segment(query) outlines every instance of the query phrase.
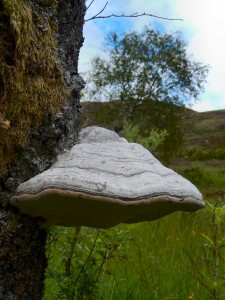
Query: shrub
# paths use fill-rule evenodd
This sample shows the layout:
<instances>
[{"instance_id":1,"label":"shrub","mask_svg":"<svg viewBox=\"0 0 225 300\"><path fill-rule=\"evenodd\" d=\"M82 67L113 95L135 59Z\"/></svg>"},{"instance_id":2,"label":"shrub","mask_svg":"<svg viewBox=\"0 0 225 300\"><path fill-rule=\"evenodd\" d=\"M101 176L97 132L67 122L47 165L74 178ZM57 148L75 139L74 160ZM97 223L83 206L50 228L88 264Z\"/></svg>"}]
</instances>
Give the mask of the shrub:
<instances>
[{"instance_id":1,"label":"shrub","mask_svg":"<svg viewBox=\"0 0 225 300\"><path fill-rule=\"evenodd\" d=\"M225 193L224 186L225 188L225 178L223 174L218 172L218 173L213 172L208 170L205 170L197 167L195 168L188 169L183 172L183 175L192 182L199 188L207 193L211 190L212 191L216 189L219 189Z\"/></svg>"},{"instance_id":2,"label":"shrub","mask_svg":"<svg viewBox=\"0 0 225 300\"><path fill-rule=\"evenodd\" d=\"M188 158L195 161L203 161L211 159L225 160L225 150L223 149L209 149L195 148L191 148L187 153Z\"/></svg>"},{"instance_id":3,"label":"shrub","mask_svg":"<svg viewBox=\"0 0 225 300\"><path fill-rule=\"evenodd\" d=\"M156 154L160 153L159 152L159 147L164 143L165 139L168 135L167 131L164 128L163 130L151 129L148 135L149 136L144 137L141 135L141 131L138 125L133 125L130 123L125 122L124 127L124 134L126 138L127 138L129 142L135 142L139 143L145 147L146 148L152 151Z\"/></svg>"}]
</instances>

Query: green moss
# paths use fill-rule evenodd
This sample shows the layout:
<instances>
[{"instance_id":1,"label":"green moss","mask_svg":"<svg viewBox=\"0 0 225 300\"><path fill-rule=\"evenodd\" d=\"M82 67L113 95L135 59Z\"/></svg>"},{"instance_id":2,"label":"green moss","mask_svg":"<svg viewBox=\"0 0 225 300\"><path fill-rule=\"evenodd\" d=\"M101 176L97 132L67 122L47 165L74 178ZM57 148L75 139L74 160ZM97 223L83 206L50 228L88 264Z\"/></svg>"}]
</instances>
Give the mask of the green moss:
<instances>
[{"instance_id":1,"label":"green moss","mask_svg":"<svg viewBox=\"0 0 225 300\"><path fill-rule=\"evenodd\" d=\"M37 1L40 6L32 4L29 0L2 0L2 7L0 15L0 112L3 119L10 121L10 128L0 129L0 173L6 170L8 165L12 159L14 154L17 149L22 147L32 125L38 125L42 124L44 113L50 113L54 114L62 105L66 99L68 94L65 88L62 72L56 61L56 48L55 33L57 29L57 25L52 16L57 8L57 1L53 0L45 1Z\"/></svg>"}]
</instances>

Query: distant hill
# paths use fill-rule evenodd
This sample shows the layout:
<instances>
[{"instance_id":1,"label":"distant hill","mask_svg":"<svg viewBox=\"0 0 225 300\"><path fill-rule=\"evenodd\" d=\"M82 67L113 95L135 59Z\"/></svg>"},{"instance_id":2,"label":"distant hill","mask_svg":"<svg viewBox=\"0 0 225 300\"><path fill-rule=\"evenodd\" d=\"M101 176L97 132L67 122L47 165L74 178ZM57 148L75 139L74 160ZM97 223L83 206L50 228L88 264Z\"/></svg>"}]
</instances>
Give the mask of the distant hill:
<instances>
[{"instance_id":1,"label":"distant hill","mask_svg":"<svg viewBox=\"0 0 225 300\"><path fill-rule=\"evenodd\" d=\"M184 139L183 152L179 155L170 163L170 167L181 173L196 185L200 190L204 192L205 197L217 199L220 197L221 199L225 197L225 109L223 110L218 110L198 113L200 112L189 110L185 110L185 114L182 117L181 125L184 135Z\"/></svg>"},{"instance_id":2,"label":"distant hill","mask_svg":"<svg viewBox=\"0 0 225 300\"><path fill-rule=\"evenodd\" d=\"M206 194L211 197L221 195L225 195L225 110L220 110L204 112L200 113L190 109L183 107L180 112L181 121L180 122L180 126L183 133L184 141L182 149L170 163L167 165L185 176L198 186L200 187L204 184L208 185L208 190L206 189ZM106 108L112 104L105 102L82 102L82 127L94 125L102 126L101 122ZM109 118L104 126L112 130L118 129L120 132L121 126L121 121L116 116L110 115Z\"/></svg>"},{"instance_id":3,"label":"distant hill","mask_svg":"<svg viewBox=\"0 0 225 300\"><path fill-rule=\"evenodd\" d=\"M192 110L186 111L185 115L182 119L182 126L185 134L186 140L186 145L189 146L197 145L200 147L208 147L213 149L221 147L225 148L225 109L223 110L219 110L203 112L200 113L195 111L190 111Z\"/></svg>"},{"instance_id":4,"label":"distant hill","mask_svg":"<svg viewBox=\"0 0 225 300\"><path fill-rule=\"evenodd\" d=\"M221 148L225 149L225 110L219 110L204 112L198 112L184 107L181 114L181 127L182 127L185 139L185 146L188 150L193 147L208 148L212 149ZM104 107L110 106L110 102L83 102L82 104L83 108L82 113L82 127L94 125L99 125L99 115L104 112ZM116 126L120 126L119 121L114 118L108 121L107 127L112 129Z\"/></svg>"},{"instance_id":5,"label":"distant hill","mask_svg":"<svg viewBox=\"0 0 225 300\"><path fill-rule=\"evenodd\" d=\"M83 102L81 103L82 107L82 114L81 125L82 129L84 127L95 125L97 125L101 126L101 115L104 114L104 109L111 105L111 103L109 102ZM107 125L107 128L114 129L114 125L118 125L119 120L116 120L116 118L112 118L114 119L108 120L106 127Z\"/></svg>"}]
</instances>

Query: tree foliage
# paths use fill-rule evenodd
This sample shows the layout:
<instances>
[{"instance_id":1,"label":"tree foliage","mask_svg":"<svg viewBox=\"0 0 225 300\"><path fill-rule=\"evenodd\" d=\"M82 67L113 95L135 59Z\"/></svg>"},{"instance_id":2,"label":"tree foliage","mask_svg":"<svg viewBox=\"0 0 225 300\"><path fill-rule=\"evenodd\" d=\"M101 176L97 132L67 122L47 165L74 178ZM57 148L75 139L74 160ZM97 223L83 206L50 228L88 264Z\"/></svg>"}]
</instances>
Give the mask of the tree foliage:
<instances>
[{"instance_id":1,"label":"tree foliage","mask_svg":"<svg viewBox=\"0 0 225 300\"><path fill-rule=\"evenodd\" d=\"M193 61L187 52L186 44L181 38L180 33L170 34L165 34L150 29L146 27L142 33L132 32L128 34L119 35L115 33L110 34L107 39L106 50L109 58L105 59L97 57L92 60L92 67L89 75L89 79L92 84L91 93L95 98L103 100L117 100L129 102L128 106L133 109L145 100L149 99L157 101L171 102L175 104L181 104L193 102L203 90L208 68L208 67L199 62Z\"/></svg>"},{"instance_id":2,"label":"tree foliage","mask_svg":"<svg viewBox=\"0 0 225 300\"><path fill-rule=\"evenodd\" d=\"M124 127L124 134L126 138L127 138L129 142L138 143L149 149L155 153L156 153L160 146L164 141L166 137L168 134L166 130L161 130L151 129L149 135L143 138L140 133L140 129L138 125L132 125L131 123L125 122Z\"/></svg>"},{"instance_id":3,"label":"tree foliage","mask_svg":"<svg viewBox=\"0 0 225 300\"><path fill-rule=\"evenodd\" d=\"M113 101L112 108L117 111L121 118L139 126L142 136L147 137L150 129L154 129L167 130L168 134L163 147L164 154L168 159L181 142L182 135L179 131L179 108L185 104L192 104L203 90L208 70L208 66L204 65L203 63L194 61L187 51L187 45L182 39L180 33L168 34L161 33L145 27L144 31L140 33L134 32L123 34L112 33L108 36L106 44L106 51L108 58L95 57L91 63L91 70L88 75L88 83L87 94L92 100Z\"/></svg>"}]
</instances>

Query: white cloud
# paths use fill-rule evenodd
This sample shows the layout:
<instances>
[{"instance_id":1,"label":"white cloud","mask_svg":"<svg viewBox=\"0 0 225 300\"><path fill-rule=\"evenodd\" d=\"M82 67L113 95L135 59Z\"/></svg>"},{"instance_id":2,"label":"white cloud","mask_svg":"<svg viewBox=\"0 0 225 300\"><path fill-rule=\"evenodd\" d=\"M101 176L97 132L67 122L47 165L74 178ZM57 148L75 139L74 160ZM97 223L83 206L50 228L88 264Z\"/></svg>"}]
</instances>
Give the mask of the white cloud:
<instances>
[{"instance_id":1,"label":"white cloud","mask_svg":"<svg viewBox=\"0 0 225 300\"><path fill-rule=\"evenodd\" d=\"M84 72L88 70L89 69L90 59L96 56L97 55L103 55L103 50L102 52L101 46L104 40L105 35L104 33L94 22L90 21L85 24L84 29L84 38L85 36L83 48L81 48L79 60L79 70L80 72Z\"/></svg>"},{"instance_id":2,"label":"white cloud","mask_svg":"<svg viewBox=\"0 0 225 300\"><path fill-rule=\"evenodd\" d=\"M184 19L184 29L187 33L191 26L192 31L192 35L189 40L189 51L194 54L196 59L210 65L210 70L208 78L208 83L206 87L206 92L202 95L200 103L195 105L194 108L198 111L220 109L225 108L225 84L224 86L225 78L225 36L224 34L225 20L224 16L225 4L224 0L217 0L213 1L209 0L188 0L190 1L181 0L177 2L176 9Z\"/></svg>"},{"instance_id":3,"label":"white cloud","mask_svg":"<svg viewBox=\"0 0 225 300\"><path fill-rule=\"evenodd\" d=\"M205 93L201 95L201 102L193 106L193 108L200 111L205 110L221 109L225 107L225 37L224 33L225 23L224 13L225 9L225 0L219 0L160 0L156 1L136 0L108 0L109 2L103 14L107 15L112 13L116 13L120 14L125 12L130 14L136 12L141 13L145 12L164 17L173 18L181 18L185 21L165 21L153 18L145 17L126 19L116 19L114 18L87 22L84 29L85 41L83 49L82 48L79 65L81 71L88 69L88 63L90 59L97 54L102 56L106 54L101 49L104 38L110 31L135 30L142 30L145 25L149 25L150 22L152 26L162 27L167 32L181 31L188 43L188 51L194 54L195 59L211 66ZM105 2L101 0L95 0L88 12L88 17L92 16L100 11L103 7Z\"/></svg>"},{"instance_id":4,"label":"white cloud","mask_svg":"<svg viewBox=\"0 0 225 300\"><path fill-rule=\"evenodd\" d=\"M209 63L213 67L223 69L225 69L225 62L224 58L225 46L225 36L224 34L225 20L224 16L225 4L224 0L214 0L216 1L208 0L191 0L187 1L181 0L177 2L177 9L184 18L187 25L187 27L185 23L186 30L188 30L190 25L195 30L195 34L194 38L190 41L190 45L189 49L194 53L198 59L201 59Z\"/></svg>"},{"instance_id":5,"label":"white cloud","mask_svg":"<svg viewBox=\"0 0 225 300\"><path fill-rule=\"evenodd\" d=\"M215 108L213 104L211 104L213 103L207 100L203 100L205 101L200 101L191 107L191 109L192 109L199 112L208 111L215 110Z\"/></svg>"},{"instance_id":6,"label":"white cloud","mask_svg":"<svg viewBox=\"0 0 225 300\"><path fill-rule=\"evenodd\" d=\"M209 92L204 93L199 101L190 108L192 109L200 112L204 111L217 110L221 109L225 109L225 98L220 97L219 95L215 95L214 91L212 92L209 91Z\"/></svg>"}]
</instances>

